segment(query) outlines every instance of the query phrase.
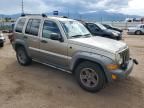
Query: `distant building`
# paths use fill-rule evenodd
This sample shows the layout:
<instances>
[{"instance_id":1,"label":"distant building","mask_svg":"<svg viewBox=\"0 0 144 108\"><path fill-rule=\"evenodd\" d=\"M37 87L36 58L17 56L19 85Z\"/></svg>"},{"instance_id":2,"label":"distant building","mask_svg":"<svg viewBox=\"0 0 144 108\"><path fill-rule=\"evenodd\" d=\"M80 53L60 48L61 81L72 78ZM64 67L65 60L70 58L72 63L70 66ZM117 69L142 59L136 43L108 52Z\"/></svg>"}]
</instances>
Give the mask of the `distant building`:
<instances>
[{"instance_id":1,"label":"distant building","mask_svg":"<svg viewBox=\"0 0 144 108\"><path fill-rule=\"evenodd\" d=\"M141 18L127 18L126 17L125 22L141 22Z\"/></svg>"}]
</instances>

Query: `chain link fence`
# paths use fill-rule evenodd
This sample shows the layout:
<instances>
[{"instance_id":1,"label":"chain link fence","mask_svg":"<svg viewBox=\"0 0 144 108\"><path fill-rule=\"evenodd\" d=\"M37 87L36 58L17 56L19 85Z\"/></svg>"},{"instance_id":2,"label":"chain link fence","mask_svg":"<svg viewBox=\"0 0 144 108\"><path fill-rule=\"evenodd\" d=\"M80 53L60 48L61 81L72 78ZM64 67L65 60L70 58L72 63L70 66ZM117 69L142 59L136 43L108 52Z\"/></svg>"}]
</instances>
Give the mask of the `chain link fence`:
<instances>
[{"instance_id":1,"label":"chain link fence","mask_svg":"<svg viewBox=\"0 0 144 108\"><path fill-rule=\"evenodd\" d=\"M0 29L1 31L4 30L8 30L6 31L12 30L12 24L14 24L14 22L0 22Z\"/></svg>"}]
</instances>

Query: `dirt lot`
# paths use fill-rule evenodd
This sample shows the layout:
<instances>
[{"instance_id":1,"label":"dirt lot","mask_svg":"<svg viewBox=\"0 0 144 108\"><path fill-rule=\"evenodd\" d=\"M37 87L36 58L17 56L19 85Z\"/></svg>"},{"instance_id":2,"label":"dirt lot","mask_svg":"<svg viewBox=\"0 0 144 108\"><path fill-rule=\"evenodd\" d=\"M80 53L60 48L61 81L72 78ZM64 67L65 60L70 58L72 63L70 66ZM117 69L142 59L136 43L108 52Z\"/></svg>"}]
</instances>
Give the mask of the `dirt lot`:
<instances>
[{"instance_id":1,"label":"dirt lot","mask_svg":"<svg viewBox=\"0 0 144 108\"><path fill-rule=\"evenodd\" d=\"M127 79L109 84L101 91L97 93L93 94L87 92L81 89L77 84L75 80L72 75L66 73L34 62L31 66L27 67L23 67L18 64L16 60L15 53L12 48L10 44L7 39L5 47L0 49L0 108L144 108L144 51L144 36L126 36L124 41L130 45L131 51L131 55L138 60L140 64L135 67L131 75Z\"/></svg>"}]
</instances>

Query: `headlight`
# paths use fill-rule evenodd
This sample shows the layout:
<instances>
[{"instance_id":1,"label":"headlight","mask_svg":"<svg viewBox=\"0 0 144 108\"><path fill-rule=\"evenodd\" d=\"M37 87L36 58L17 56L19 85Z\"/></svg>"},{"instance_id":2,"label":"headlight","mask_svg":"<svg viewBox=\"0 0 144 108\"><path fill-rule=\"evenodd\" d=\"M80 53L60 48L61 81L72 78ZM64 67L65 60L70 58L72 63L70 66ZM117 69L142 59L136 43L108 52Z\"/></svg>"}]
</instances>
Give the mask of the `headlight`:
<instances>
[{"instance_id":1,"label":"headlight","mask_svg":"<svg viewBox=\"0 0 144 108\"><path fill-rule=\"evenodd\" d=\"M111 33L115 36L118 36L118 33L113 32Z\"/></svg>"},{"instance_id":2,"label":"headlight","mask_svg":"<svg viewBox=\"0 0 144 108\"><path fill-rule=\"evenodd\" d=\"M116 61L120 66L122 64L123 60L123 58L119 55L121 54L116 54Z\"/></svg>"}]
</instances>

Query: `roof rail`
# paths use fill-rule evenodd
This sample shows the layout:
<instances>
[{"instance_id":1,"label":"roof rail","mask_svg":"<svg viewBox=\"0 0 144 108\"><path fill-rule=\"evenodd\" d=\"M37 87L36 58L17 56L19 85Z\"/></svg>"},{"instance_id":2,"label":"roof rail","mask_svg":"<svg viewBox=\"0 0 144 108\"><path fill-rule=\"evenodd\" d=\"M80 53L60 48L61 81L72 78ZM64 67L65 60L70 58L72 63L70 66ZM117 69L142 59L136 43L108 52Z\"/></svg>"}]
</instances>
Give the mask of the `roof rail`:
<instances>
[{"instance_id":1,"label":"roof rail","mask_svg":"<svg viewBox=\"0 0 144 108\"><path fill-rule=\"evenodd\" d=\"M47 15L45 14L23 14L25 13L21 14L21 17L30 16L38 16L47 17Z\"/></svg>"}]
</instances>

